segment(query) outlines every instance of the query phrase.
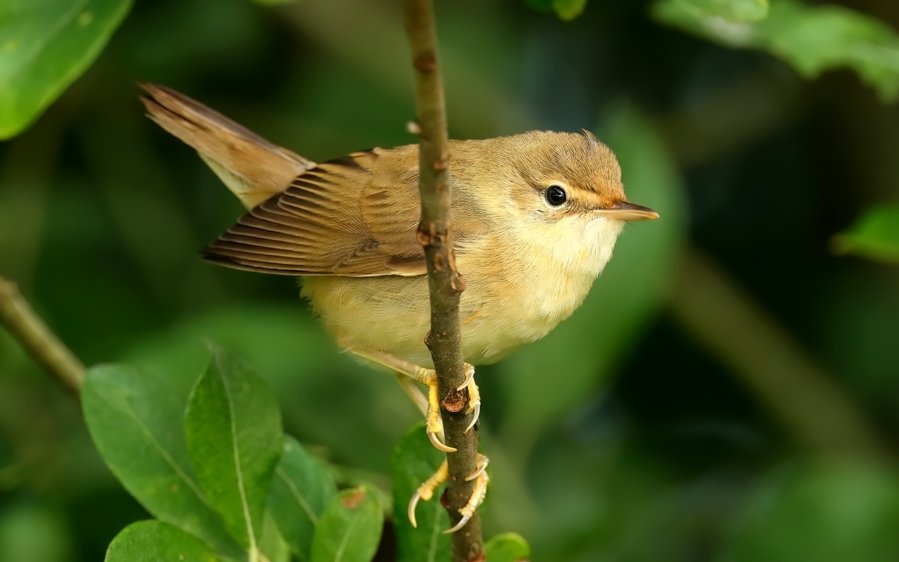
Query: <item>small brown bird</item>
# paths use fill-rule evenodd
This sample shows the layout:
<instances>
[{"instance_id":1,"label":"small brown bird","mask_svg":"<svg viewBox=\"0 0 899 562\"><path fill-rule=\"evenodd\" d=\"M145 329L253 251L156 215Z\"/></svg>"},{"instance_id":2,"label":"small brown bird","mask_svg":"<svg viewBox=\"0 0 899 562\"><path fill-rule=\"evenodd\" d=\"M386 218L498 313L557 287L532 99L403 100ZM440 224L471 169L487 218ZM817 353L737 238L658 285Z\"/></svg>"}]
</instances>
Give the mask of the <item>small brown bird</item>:
<instances>
[{"instance_id":1,"label":"small brown bird","mask_svg":"<svg viewBox=\"0 0 899 562\"><path fill-rule=\"evenodd\" d=\"M420 382L429 387L426 411L428 436L437 448L452 452L438 437L442 432L435 378L425 339L430 324L428 290L424 253L415 236L420 214L418 183L418 145L364 151L318 164L273 144L205 106L168 88L144 83L144 104L152 120L196 150L249 211L202 253L207 260L233 268L304 278L302 292L338 344L349 352L407 376L407 386ZM451 141L451 226L457 266L467 282L460 303L463 354L469 366L471 428L479 416L480 400L471 365L493 363L520 346L540 339L578 308L609 259L624 222L659 218L655 211L627 202L623 191L620 168L613 152L590 133L534 132L482 140ZM486 488L486 473L480 469L478 490L452 531L461 528L473 514ZM422 487L410 503L410 519L419 498L428 499L438 482Z\"/></svg>"}]
</instances>

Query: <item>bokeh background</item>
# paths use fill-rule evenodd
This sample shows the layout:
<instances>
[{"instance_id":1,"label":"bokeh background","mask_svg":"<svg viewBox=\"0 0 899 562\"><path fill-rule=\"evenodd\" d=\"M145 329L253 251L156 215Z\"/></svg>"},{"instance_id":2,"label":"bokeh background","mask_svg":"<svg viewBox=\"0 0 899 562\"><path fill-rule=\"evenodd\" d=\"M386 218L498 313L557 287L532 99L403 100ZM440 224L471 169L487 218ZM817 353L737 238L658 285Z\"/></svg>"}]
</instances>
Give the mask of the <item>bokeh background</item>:
<instances>
[{"instance_id":1,"label":"bokeh background","mask_svg":"<svg viewBox=\"0 0 899 562\"><path fill-rule=\"evenodd\" d=\"M619 154L630 199L660 210L662 221L628 226L609 266L582 310L545 340L478 372L484 400L481 433L494 478L484 514L487 534L516 530L532 543L535 561L899 561L899 268L835 253L833 238L872 206L899 196L899 110L845 69L808 80L767 52L724 48L654 19L648 1L593 2L571 23L511 0L439 2L438 19L452 137L477 139L533 129L592 130ZM181 372L202 369L203 339L219 340L239 353L279 390L287 430L347 474L384 484L393 445L418 416L392 380L339 354L298 297L295 281L221 269L201 262L197 252L239 216L240 206L192 152L144 118L135 81L162 82L204 102L270 139L318 161L359 149L412 142L404 126L414 113L411 74L398 6L387 2L306 0L272 8L243 0L139 1L94 65L26 133L0 146L0 273L15 280L44 318L85 363L124 362ZM0 561L100 560L110 539L127 523L147 516L109 474L89 440L77 403L34 365L5 333L0 333ZM899 5L890 0L855 0L842 3L899 28Z\"/></svg>"}]
</instances>

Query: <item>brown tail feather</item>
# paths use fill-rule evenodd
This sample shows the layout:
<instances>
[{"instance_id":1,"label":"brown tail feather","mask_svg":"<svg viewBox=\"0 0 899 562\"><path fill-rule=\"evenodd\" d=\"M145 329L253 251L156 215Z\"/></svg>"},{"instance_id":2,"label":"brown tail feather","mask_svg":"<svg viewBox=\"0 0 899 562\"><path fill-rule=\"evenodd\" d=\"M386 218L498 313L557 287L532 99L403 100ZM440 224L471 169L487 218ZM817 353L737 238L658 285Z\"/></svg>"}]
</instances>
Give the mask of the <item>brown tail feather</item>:
<instances>
[{"instance_id":1,"label":"brown tail feather","mask_svg":"<svg viewBox=\"0 0 899 562\"><path fill-rule=\"evenodd\" d=\"M149 96L141 98L150 118L167 131L198 151L200 155L229 188L247 208L251 208L289 187L293 179L314 167L315 163L266 140L217 112L192 99L166 87L142 82L140 86Z\"/></svg>"}]
</instances>

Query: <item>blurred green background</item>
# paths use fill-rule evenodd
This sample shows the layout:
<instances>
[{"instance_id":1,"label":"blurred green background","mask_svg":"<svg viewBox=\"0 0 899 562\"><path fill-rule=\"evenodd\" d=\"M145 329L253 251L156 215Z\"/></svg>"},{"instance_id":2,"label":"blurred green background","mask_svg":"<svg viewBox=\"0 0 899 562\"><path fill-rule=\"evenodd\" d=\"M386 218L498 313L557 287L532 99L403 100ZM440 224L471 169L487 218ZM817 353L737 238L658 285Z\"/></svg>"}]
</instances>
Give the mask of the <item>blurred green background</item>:
<instances>
[{"instance_id":1,"label":"blurred green background","mask_svg":"<svg viewBox=\"0 0 899 562\"><path fill-rule=\"evenodd\" d=\"M486 533L515 530L532 542L535 561L899 561L899 268L833 253L833 238L872 206L899 197L899 105L888 102L891 87L869 88L847 69L808 80L767 52L727 49L660 22L646 1L593 2L571 23L512 0L437 2L451 137L489 137L531 129L592 130L619 154L630 199L660 210L662 221L628 226L605 273L582 310L542 342L478 372L483 395L482 444L492 461L493 486L484 512ZM384 484L392 447L418 416L392 380L339 354L298 297L295 281L216 268L201 261L196 252L231 224L242 209L196 155L143 117L135 81L153 81L176 88L310 159L326 160L361 148L411 143L404 125L414 113L411 74L399 6L387 2L306 0L270 8L244 0L138 1L93 66L24 134L0 146L0 273L16 281L37 310L86 364L129 361L153 369L200 373L206 338L222 342L240 354L279 390L287 430L344 471ZM98 561L118 529L147 515L114 480L91 445L77 404L32 363L6 334L0 331L0 561ZM839 2L881 20L895 31L899 24L899 3L889 0Z\"/></svg>"}]
</instances>

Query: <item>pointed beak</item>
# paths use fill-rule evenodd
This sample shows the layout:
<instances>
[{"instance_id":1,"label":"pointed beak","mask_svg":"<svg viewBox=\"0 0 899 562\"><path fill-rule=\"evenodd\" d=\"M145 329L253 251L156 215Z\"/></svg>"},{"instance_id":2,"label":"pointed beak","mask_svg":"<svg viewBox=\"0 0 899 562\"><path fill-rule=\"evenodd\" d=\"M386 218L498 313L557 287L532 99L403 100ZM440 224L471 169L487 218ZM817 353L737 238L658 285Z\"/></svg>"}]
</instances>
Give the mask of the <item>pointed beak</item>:
<instances>
[{"instance_id":1,"label":"pointed beak","mask_svg":"<svg viewBox=\"0 0 899 562\"><path fill-rule=\"evenodd\" d=\"M620 201L607 208L597 210L597 214L608 219L624 221L630 221L653 220L658 219L660 215L655 211L649 208L631 203L627 201Z\"/></svg>"}]
</instances>

